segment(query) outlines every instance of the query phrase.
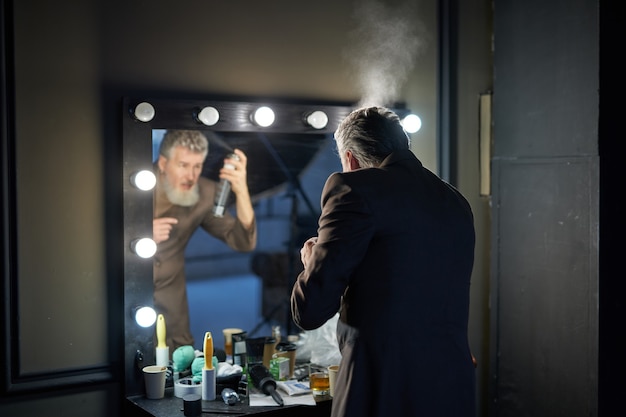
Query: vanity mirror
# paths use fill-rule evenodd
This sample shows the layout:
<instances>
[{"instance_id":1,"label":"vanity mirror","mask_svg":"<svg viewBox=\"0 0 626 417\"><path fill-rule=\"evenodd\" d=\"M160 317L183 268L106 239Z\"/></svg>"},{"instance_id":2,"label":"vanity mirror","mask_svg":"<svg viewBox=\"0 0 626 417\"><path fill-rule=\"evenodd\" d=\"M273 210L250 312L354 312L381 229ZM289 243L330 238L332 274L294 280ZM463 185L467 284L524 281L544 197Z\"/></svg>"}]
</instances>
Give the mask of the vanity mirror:
<instances>
[{"instance_id":1,"label":"vanity mirror","mask_svg":"<svg viewBox=\"0 0 626 417\"><path fill-rule=\"evenodd\" d=\"M158 151L158 143L166 130L189 129L202 131L209 141L209 153L202 168L202 175L216 181L225 156L234 148L240 148L248 157L247 178L257 221L257 248L251 253L236 253L221 242L202 231L193 237L186 253L187 277L195 287L205 287L225 276L252 274L253 257L266 253L282 252L287 254L299 243L296 229L302 222L310 224L313 234L319 210L319 194L326 178L331 172L341 169L334 147L332 136L338 124L353 108L349 105L296 102L257 102L253 101L141 99L126 98L123 102L123 156L125 295L125 349L126 393L130 395L141 392L141 366L155 362L154 325L143 327L137 324L134 315L138 308L153 305L152 258L138 256L138 240L152 237L153 189L142 190L138 185L139 172L153 172L153 162ZM224 325L216 324L213 331L229 326L227 317L235 313L226 310L217 320L224 319ZM238 279L225 279L233 285L227 293L240 291ZM307 178L317 189L313 192L305 191ZM287 317L282 315L273 317L287 324ZM254 305L260 300L241 300ZM263 313L257 318L263 321Z\"/></svg>"},{"instance_id":2,"label":"vanity mirror","mask_svg":"<svg viewBox=\"0 0 626 417\"><path fill-rule=\"evenodd\" d=\"M193 336L198 340L208 329L216 334L216 347L222 346L220 330L225 327L241 327L253 334L262 326L277 322L288 335L291 323L287 301L289 291L299 267L299 252L302 242L315 233L319 214L319 195L330 172L342 170L332 136L340 121L354 108L350 105L340 104L277 101L273 102L221 100L127 99L123 99L123 147L125 327L125 351L126 395L133 395L142 392L141 366L155 364L155 326L150 320L145 328L138 324L134 314L140 307L153 307L153 252L152 233L153 189L138 186L139 173L152 173L160 141L167 130L201 130L209 141L209 152L202 169L202 175L216 181L225 156L235 148L241 149L248 157L247 179L257 223L257 247L250 253L238 253L200 229L192 238L185 253L187 286L193 285L193 291L188 291L202 308L207 304L205 294L211 294L226 305L222 310L198 313L190 296L190 318ZM246 325L234 318L242 308L263 304ZM147 239L149 252L147 257L138 256L140 239ZM251 279L260 284L261 291L245 292ZM408 114L407 110L393 109L402 117ZM201 323L199 328L194 329L194 323ZM264 328L262 335L270 335Z\"/></svg>"}]
</instances>

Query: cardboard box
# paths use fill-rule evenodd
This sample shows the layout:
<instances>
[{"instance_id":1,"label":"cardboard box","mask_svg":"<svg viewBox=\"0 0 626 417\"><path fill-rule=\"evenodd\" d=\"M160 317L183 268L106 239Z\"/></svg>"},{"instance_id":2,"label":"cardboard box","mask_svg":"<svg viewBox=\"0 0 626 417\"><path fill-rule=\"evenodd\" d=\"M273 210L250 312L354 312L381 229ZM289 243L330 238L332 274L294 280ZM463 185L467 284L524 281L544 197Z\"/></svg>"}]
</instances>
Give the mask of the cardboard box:
<instances>
[{"instance_id":1,"label":"cardboard box","mask_svg":"<svg viewBox=\"0 0 626 417\"><path fill-rule=\"evenodd\" d=\"M270 360L270 373L276 381L283 381L288 380L290 376L289 359L285 357L275 357Z\"/></svg>"}]
</instances>

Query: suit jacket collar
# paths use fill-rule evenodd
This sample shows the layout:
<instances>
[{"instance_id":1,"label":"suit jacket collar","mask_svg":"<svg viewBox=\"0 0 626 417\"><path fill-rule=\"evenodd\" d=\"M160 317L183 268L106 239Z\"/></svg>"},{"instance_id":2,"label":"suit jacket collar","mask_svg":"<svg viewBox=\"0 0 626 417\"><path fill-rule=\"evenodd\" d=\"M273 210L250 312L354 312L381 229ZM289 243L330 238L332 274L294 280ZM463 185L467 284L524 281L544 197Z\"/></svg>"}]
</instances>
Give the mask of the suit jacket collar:
<instances>
[{"instance_id":1,"label":"suit jacket collar","mask_svg":"<svg viewBox=\"0 0 626 417\"><path fill-rule=\"evenodd\" d=\"M398 163L402 163L410 160L413 163L419 164L420 169L422 166L421 162L412 151L407 149L408 150L403 150L395 151L388 155L383 161L380 166L381 168L392 165Z\"/></svg>"}]
</instances>

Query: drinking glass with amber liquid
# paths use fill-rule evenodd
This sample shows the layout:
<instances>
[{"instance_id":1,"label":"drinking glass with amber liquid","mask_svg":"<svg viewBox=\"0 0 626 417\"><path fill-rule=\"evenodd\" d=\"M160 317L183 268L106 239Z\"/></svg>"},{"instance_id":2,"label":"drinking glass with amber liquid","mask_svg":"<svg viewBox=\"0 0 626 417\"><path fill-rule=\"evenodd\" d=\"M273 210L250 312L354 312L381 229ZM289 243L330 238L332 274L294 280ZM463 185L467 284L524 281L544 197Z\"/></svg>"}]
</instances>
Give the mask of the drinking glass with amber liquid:
<instances>
[{"instance_id":1,"label":"drinking glass with amber liquid","mask_svg":"<svg viewBox=\"0 0 626 417\"><path fill-rule=\"evenodd\" d=\"M313 395L318 396L329 395L330 389L330 384L328 372L322 371L311 372L309 378L309 382Z\"/></svg>"}]
</instances>

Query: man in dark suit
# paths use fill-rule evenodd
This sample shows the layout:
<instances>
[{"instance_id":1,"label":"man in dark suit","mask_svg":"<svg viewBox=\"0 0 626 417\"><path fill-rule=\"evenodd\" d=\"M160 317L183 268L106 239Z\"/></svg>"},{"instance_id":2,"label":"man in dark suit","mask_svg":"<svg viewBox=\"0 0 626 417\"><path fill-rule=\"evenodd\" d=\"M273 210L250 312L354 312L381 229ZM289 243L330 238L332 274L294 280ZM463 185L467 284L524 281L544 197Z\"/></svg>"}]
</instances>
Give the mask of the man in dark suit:
<instances>
[{"instance_id":1,"label":"man in dark suit","mask_svg":"<svg viewBox=\"0 0 626 417\"><path fill-rule=\"evenodd\" d=\"M338 127L335 138L344 172L329 176L322 193L322 213L319 220L318 236L305 242L300 254L304 267L292 290L291 305L294 322L307 331L318 328L339 311L337 337L342 356L332 406L332 417L399 416L441 416L462 417L475 415L475 372L467 336L470 282L473 265L475 236L472 211L467 201L458 191L425 168L409 149L409 140L396 114L385 108L373 107L355 110Z\"/></svg>"}]
</instances>

